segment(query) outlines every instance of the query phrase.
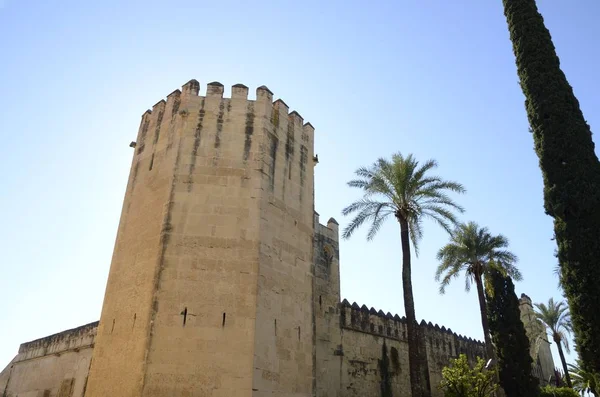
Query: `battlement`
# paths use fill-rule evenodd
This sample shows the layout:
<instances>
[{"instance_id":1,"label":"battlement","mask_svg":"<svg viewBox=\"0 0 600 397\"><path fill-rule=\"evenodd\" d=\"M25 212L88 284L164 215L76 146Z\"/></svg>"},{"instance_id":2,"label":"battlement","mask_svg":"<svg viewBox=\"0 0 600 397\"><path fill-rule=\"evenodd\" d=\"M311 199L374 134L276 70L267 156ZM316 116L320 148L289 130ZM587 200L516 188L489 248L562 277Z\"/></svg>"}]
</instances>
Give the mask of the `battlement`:
<instances>
[{"instance_id":1,"label":"battlement","mask_svg":"<svg viewBox=\"0 0 600 397\"><path fill-rule=\"evenodd\" d=\"M324 236L336 242L339 242L339 225L337 221L332 217L328 220L326 224L320 224L320 216L315 210L314 215L315 234Z\"/></svg>"},{"instance_id":2,"label":"battlement","mask_svg":"<svg viewBox=\"0 0 600 397\"><path fill-rule=\"evenodd\" d=\"M273 100L273 93L267 86L263 85L255 89L255 99L249 99L249 88L243 84L238 83L231 86L231 93L230 97L225 97L225 86L221 83L216 81L207 84L204 96L200 95L200 84L197 80L193 79L183 85L181 90L177 89L167 96L167 100L162 99L158 102L150 109L143 113L142 118L160 112L164 112L170 103L179 102L186 97L215 98L231 101L237 101L241 100L260 103L269 103L271 106L267 113L273 117L273 123L278 124L279 120L284 117L288 119L290 123L304 130L305 133L313 135L314 129L311 123L305 122L302 116L295 110L290 111L288 105L281 99ZM176 110L180 110L178 105Z\"/></svg>"},{"instance_id":3,"label":"battlement","mask_svg":"<svg viewBox=\"0 0 600 397\"><path fill-rule=\"evenodd\" d=\"M19 348L19 361L21 361L50 354L58 354L67 351L93 347L94 340L99 322L94 322L75 328L71 329L45 337L21 344Z\"/></svg>"},{"instance_id":4,"label":"battlement","mask_svg":"<svg viewBox=\"0 0 600 397\"><path fill-rule=\"evenodd\" d=\"M407 341L407 322L406 317L402 317L381 311L374 308L369 308L365 305L360 306L355 302L351 304L345 298L341 303L341 326L344 328L377 336L403 341ZM484 343L480 341L453 332L450 328L422 320L419 325L425 332L426 337L430 345L434 348L441 349L445 351L447 346L449 352L454 352L456 356L460 353L465 353L469 356L480 355L484 353Z\"/></svg>"}]
</instances>

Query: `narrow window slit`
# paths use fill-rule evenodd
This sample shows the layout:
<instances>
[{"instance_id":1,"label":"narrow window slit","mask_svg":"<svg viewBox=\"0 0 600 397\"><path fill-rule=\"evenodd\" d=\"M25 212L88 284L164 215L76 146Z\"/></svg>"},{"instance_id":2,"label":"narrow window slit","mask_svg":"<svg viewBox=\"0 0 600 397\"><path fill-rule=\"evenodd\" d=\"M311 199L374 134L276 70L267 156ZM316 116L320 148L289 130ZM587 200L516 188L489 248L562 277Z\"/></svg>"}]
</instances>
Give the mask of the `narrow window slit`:
<instances>
[{"instance_id":1,"label":"narrow window slit","mask_svg":"<svg viewBox=\"0 0 600 397\"><path fill-rule=\"evenodd\" d=\"M226 326L225 325L226 319L226 313L224 312L222 316L222 327Z\"/></svg>"},{"instance_id":2,"label":"narrow window slit","mask_svg":"<svg viewBox=\"0 0 600 397\"><path fill-rule=\"evenodd\" d=\"M183 326L187 325L186 324L187 317L188 311L187 307L185 307L183 311L182 310L181 314L183 317Z\"/></svg>"}]
</instances>

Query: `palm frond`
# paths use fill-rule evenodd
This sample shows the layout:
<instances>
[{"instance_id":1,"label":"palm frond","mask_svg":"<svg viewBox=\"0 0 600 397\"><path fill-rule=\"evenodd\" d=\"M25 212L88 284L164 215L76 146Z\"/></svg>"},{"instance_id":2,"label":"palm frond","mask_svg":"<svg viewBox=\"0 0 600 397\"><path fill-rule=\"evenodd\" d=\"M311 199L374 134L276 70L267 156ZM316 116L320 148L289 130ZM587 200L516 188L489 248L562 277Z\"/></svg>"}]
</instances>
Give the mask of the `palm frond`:
<instances>
[{"instance_id":1,"label":"palm frond","mask_svg":"<svg viewBox=\"0 0 600 397\"><path fill-rule=\"evenodd\" d=\"M355 231L367 221L376 221L375 229L371 229L370 233L376 233L385 217L394 211L386 211L382 212L382 209L385 209L389 207L389 203L374 201L367 198L364 198L351 204L347 207L343 209L342 214L347 215L355 212L359 212L344 229L342 235L343 239L348 239Z\"/></svg>"}]
</instances>

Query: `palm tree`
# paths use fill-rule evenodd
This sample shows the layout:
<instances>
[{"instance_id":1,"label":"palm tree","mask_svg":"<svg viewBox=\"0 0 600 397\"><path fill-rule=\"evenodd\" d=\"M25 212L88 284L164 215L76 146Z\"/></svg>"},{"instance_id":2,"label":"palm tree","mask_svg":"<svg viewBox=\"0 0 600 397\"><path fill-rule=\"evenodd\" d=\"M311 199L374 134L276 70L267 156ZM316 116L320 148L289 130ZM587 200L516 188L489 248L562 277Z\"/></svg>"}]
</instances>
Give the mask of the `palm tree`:
<instances>
[{"instance_id":1,"label":"palm tree","mask_svg":"<svg viewBox=\"0 0 600 397\"><path fill-rule=\"evenodd\" d=\"M542 321L552 335L553 339L557 346L565 375L568 387L572 387L571 379L568 370L562 347L563 345L568 354L570 351L567 337L565 336L571 331L570 316L568 309L564 301L555 303L552 297L550 298L547 305L543 303L535 303L537 318Z\"/></svg>"},{"instance_id":2,"label":"palm tree","mask_svg":"<svg viewBox=\"0 0 600 397\"><path fill-rule=\"evenodd\" d=\"M420 336L415 313L411 276L411 258L410 245L411 241L418 256L418 244L422 236L422 221L427 218L437 223L446 231L451 232L451 227L457 224L454 211L464 212L463 208L454 202L446 193L451 192L464 193L465 189L461 184L444 180L436 176L430 176L429 172L438 166L435 160L429 160L421 164L410 154L405 157L399 153L393 155L391 161L380 158L370 167L360 167L355 173L358 178L347 183L349 186L361 189L365 195L342 210L343 215L357 214L343 231L343 238L348 239L362 225L366 222L370 223L366 240L371 241L391 214L400 225L403 258L402 265L402 277L404 304L407 321L409 356L409 367L412 397L430 396L429 387L422 387L426 379L427 368L422 364L425 358L424 341Z\"/></svg>"},{"instance_id":3,"label":"palm tree","mask_svg":"<svg viewBox=\"0 0 600 397\"><path fill-rule=\"evenodd\" d=\"M569 369L569 373L572 379L573 385L574 390L580 392L582 396L587 392L588 394L591 393L597 397L599 396L598 391L599 380L597 375L586 371L581 368L581 364L580 360L577 360L576 364L568 364Z\"/></svg>"},{"instance_id":4,"label":"palm tree","mask_svg":"<svg viewBox=\"0 0 600 397\"><path fill-rule=\"evenodd\" d=\"M451 236L450 243L440 249L436 257L441 262L437 269L435 277L436 281L441 281L439 293L444 294L446 288L453 278L458 278L464 271L465 279L465 288L468 292L473 281L476 285L480 309L481 319L488 358L495 358L495 353L491 341L487 315L487 310L484 291L483 277L487 277L491 270L495 269L517 281L522 279L520 272L515 266L517 259L516 255L506 249L508 245L508 239L502 235L493 235L484 227L480 227L474 222L459 225Z\"/></svg>"}]
</instances>

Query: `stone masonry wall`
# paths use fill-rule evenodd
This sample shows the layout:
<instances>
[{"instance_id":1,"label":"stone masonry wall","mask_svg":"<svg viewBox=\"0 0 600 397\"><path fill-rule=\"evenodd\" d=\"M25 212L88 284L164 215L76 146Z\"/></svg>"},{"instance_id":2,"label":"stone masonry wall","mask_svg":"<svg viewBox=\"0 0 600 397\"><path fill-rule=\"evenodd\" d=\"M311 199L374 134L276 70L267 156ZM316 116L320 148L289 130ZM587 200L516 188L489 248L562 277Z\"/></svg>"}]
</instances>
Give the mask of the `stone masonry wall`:
<instances>
[{"instance_id":1,"label":"stone masonry wall","mask_svg":"<svg viewBox=\"0 0 600 397\"><path fill-rule=\"evenodd\" d=\"M339 239L338 224L333 218L329 219L326 226L320 224L318 214L315 213L314 260L314 299L315 323L315 370L317 397L341 397L341 367L343 358L341 351L340 304Z\"/></svg>"},{"instance_id":2,"label":"stone masonry wall","mask_svg":"<svg viewBox=\"0 0 600 397\"><path fill-rule=\"evenodd\" d=\"M360 307L355 303L351 305L346 299L341 304L341 341L343 353L341 372L340 397L377 397L410 396L410 381L408 369L408 348L406 332L406 319L364 306ZM442 369L449 364L449 360L465 353L472 364L476 361L477 356L484 357L485 352L483 343L454 333L450 329L422 321L420 325L426 339L430 386L433 396L443 396L438 387Z\"/></svg>"},{"instance_id":3,"label":"stone masonry wall","mask_svg":"<svg viewBox=\"0 0 600 397\"><path fill-rule=\"evenodd\" d=\"M175 132L180 128L181 120L178 109L180 101L178 90L169 96L167 105L163 99L143 114L134 147L134 153L109 273L87 389L87 397L124 396L140 396L143 389L148 357L148 349L152 332L151 324L158 306L155 295L161 266L167 229L166 218L169 212L174 176L174 170L177 159L179 134Z\"/></svg>"},{"instance_id":4,"label":"stone masonry wall","mask_svg":"<svg viewBox=\"0 0 600 397\"><path fill-rule=\"evenodd\" d=\"M96 322L23 344L19 347L19 353L0 375L0 391L4 397L83 397L85 391L87 379L98 323Z\"/></svg>"},{"instance_id":5,"label":"stone masonry wall","mask_svg":"<svg viewBox=\"0 0 600 397\"><path fill-rule=\"evenodd\" d=\"M135 147L135 152L101 318L97 347L92 364L88 396L124 395L135 396L190 395L199 393L206 396L310 396L314 387L313 285L312 281L314 129L280 100L273 102L272 93L264 86L256 89L256 100L248 100L248 88L240 84L233 86L231 98L223 98L223 85L217 82L208 84L205 97L199 95L199 82L192 80L144 114Z\"/></svg>"},{"instance_id":6,"label":"stone masonry wall","mask_svg":"<svg viewBox=\"0 0 600 397\"><path fill-rule=\"evenodd\" d=\"M545 327L537 317L534 311L531 299L526 294L522 294L519 303L521 318L530 341L530 353L532 357L534 369L533 374L540 380L540 384L544 385L549 383L550 377L555 376L554 369L555 369L549 341Z\"/></svg>"}]
</instances>

